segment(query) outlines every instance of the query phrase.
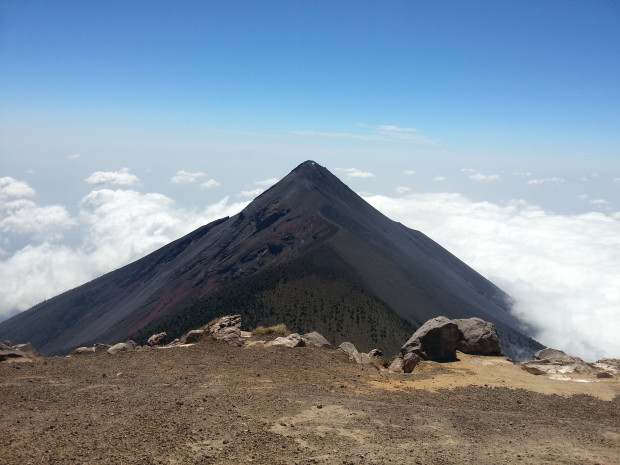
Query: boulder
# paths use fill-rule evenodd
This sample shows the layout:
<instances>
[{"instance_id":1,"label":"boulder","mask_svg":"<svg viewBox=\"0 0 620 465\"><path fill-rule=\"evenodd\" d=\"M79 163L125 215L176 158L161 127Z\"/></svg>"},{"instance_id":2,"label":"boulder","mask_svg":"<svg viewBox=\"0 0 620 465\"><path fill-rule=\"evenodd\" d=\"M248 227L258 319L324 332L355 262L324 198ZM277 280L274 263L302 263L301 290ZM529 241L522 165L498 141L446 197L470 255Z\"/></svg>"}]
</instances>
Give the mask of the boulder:
<instances>
[{"instance_id":1,"label":"boulder","mask_svg":"<svg viewBox=\"0 0 620 465\"><path fill-rule=\"evenodd\" d=\"M185 343L189 344L198 342L202 337L205 331L203 330L192 330L187 333L187 334L185 338Z\"/></svg>"},{"instance_id":2,"label":"boulder","mask_svg":"<svg viewBox=\"0 0 620 465\"><path fill-rule=\"evenodd\" d=\"M121 352L131 351L136 350L138 346L137 345L133 340L127 340L129 341L118 343L116 344L111 346L107 351L108 354L115 354Z\"/></svg>"},{"instance_id":3,"label":"boulder","mask_svg":"<svg viewBox=\"0 0 620 465\"><path fill-rule=\"evenodd\" d=\"M531 373L537 375L543 374L550 375L561 375L563 376L571 374L593 374L601 369L595 365L590 364L577 357L569 355L559 350L548 348L536 352L535 356L535 360L525 362L521 364L522 368Z\"/></svg>"},{"instance_id":4,"label":"boulder","mask_svg":"<svg viewBox=\"0 0 620 465\"><path fill-rule=\"evenodd\" d=\"M323 337L319 332L313 331L314 332L307 333L301 336L304 341L305 341L306 345L313 345L317 347L330 347L331 345L328 340Z\"/></svg>"},{"instance_id":5,"label":"boulder","mask_svg":"<svg viewBox=\"0 0 620 465\"><path fill-rule=\"evenodd\" d=\"M566 365L576 363L585 363L581 358L569 355L562 351L550 348L545 348L535 353L534 358L544 363L559 365Z\"/></svg>"},{"instance_id":6,"label":"boulder","mask_svg":"<svg viewBox=\"0 0 620 465\"><path fill-rule=\"evenodd\" d=\"M418 354L414 352L407 352L402 359L402 371L405 373L409 373L413 372L418 363L422 361L422 357Z\"/></svg>"},{"instance_id":7,"label":"boulder","mask_svg":"<svg viewBox=\"0 0 620 465\"><path fill-rule=\"evenodd\" d=\"M96 352L96 348L94 347L80 347L73 350L70 355L82 355L91 354Z\"/></svg>"},{"instance_id":8,"label":"boulder","mask_svg":"<svg viewBox=\"0 0 620 465\"><path fill-rule=\"evenodd\" d=\"M22 344L18 344L14 346L13 347L14 350L18 350L32 356L41 356L30 342Z\"/></svg>"},{"instance_id":9,"label":"boulder","mask_svg":"<svg viewBox=\"0 0 620 465\"><path fill-rule=\"evenodd\" d=\"M199 341L202 337L205 332L204 329L193 329L185 335L185 343L188 344L193 344Z\"/></svg>"},{"instance_id":10,"label":"boulder","mask_svg":"<svg viewBox=\"0 0 620 465\"><path fill-rule=\"evenodd\" d=\"M10 359L16 359L27 358L29 354L26 353L19 350L16 350L11 348L9 349L0 349L0 362ZM7 345L2 345L5 346Z\"/></svg>"},{"instance_id":11,"label":"boulder","mask_svg":"<svg viewBox=\"0 0 620 465\"><path fill-rule=\"evenodd\" d=\"M107 352L107 351L111 346L107 344L97 343L94 345L95 351L96 352Z\"/></svg>"},{"instance_id":12,"label":"boulder","mask_svg":"<svg viewBox=\"0 0 620 465\"><path fill-rule=\"evenodd\" d=\"M466 319L453 319L452 322L456 324L461 334L457 349L463 353L467 353L485 355L500 355L502 351L500 345L498 334L494 324L475 317Z\"/></svg>"},{"instance_id":13,"label":"boulder","mask_svg":"<svg viewBox=\"0 0 620 465\"><path fill-rule=\"evenodd\" d=\"M349 357L349 358L357 363L362 363L362 359L361 355L353 344L349 342L342 342L338 348L338 349L344 351Z\"/></svg>"},{"instance_id":14,"label":"boulder","mask_svg":"<svg viewBox=\"0 0 620 465\"><path fill-rule=\"evenodd\" d=\"M415 353L424 360L443 361L451 361L456 360L456 352L461 334L456 323L445 317L441 316L427 321L414 333L401 349L404 363L410 359L412 364L414 358L405 359L405 356L410 353Z\"/></svg>"},{"instance_id":15,"label":"boulder","mask_svg":"<svg viewBox=\"0 0 620 465\"><path fill-rule=\"evenodd\" d=\"M388 371L394 373L402 373L403 371L403 358L399 357L396 357L388 367Z\"/></svg>"},{"instance_id":16,"label":"boulder","mask_svg":"<svg viewBox=\"0 0 620 465\"><path fill-rule=\"evenodd\" d=\"M166 344L167 342L167 333L165 332L160 332L162 333L154 334L148 338L147 343L147 345L151 347L158 346L162 346Z\"/></svg>"},{"instance_id":17,"label":"boulder","mask_svg":"<svg viewBox=\"0 0 620 465\"><path fill-rule=\"evenodd\" d=\"M291 348L300 347L304 347L305 345L304 339L297 333L294 333L290 335L285 337L278 337L270 341L265 344L267 346L283 346Z\"/></svg>"}]
</instances>

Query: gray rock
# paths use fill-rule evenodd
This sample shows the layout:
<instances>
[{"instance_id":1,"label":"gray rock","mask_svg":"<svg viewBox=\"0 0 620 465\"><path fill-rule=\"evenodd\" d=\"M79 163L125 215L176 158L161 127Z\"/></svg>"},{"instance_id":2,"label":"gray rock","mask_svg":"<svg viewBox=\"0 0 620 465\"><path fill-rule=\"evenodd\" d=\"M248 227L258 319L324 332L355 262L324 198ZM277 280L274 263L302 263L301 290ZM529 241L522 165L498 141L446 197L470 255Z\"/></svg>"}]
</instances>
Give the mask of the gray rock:
<instances>
[{"instance_id":1,"label":"gray rock","mask_svg":"<svg viewBox=\"0 0 620 465\"><path fill-rule=\"evenodd\" d=\"M108 354L115 354L121 352L132 351L136 350L138 346L137 345L133 340L127 340L129 341L118 343L116 344L111 346L107 351Z\"/></svg>"},{"instance_id":2,"label":"gray rock","mask_svg":"<svg viewBox=\"0 0 620 465\"><path fill-rule=\"evenodd\" d=\"M603 378L601 379L608 378L612 378L614 377L612 373L605 371L601 371L596 374L597 378Z\"/></svg>"},{"instance_id":3,"label":"gray rock","mask_svg":"<svg viewBox=\"0 0 620 465\"><path fill-rule=\"evenodd\" d=\"M306 346L304 340L298 333L294 333L290 335L285 337L278 337L273 340L266 343L265 346L283 346L291 348L300 347Z\"/></svg>"},{"instance_id":4,"label":"gray rock","mask_svg":"<svg viewBox=\"0 0 620 465\"><path fill-rule=\"evenodd\" d=\"M537 375L543 374L552 375L587 374L592 374L602 371L600 367L588 363L577 357L569 355L559 350L548 348L536 352L535 356L535 360L525 362L521 364L522 368L531 373Z\"/></svg>"},{"instance_id":5,"label":"gray rock","mask_svg":"<svg viewBox=\"0 0 620 465\"><path fill-rule=\"evenodd\" d=\"M342 342L338 348L338 349L344 351L349 357L349 358L357 363L362 363L362 359L360 354L356 348L353 343L347 342Z\"/></svg>"},{"instance_id":6,"label":"gray rock","mask_svg":"<svg viewBox=\"0 0 620 465\"><path fill-rule=\"evenodd\" d=\"M39 356L41 356L40 355L32 344L28 342L28 343L14 345L12 349L21 351L30 355Z\"/></svg>"},{"instance_id":7,"label":"gray rock","mask_svg":"<svg viewBox=\"0 0 620 465\"><path fill-rule=\"evenodd\" d=\"M405 362L405 356L409 353L414 353L426 360L441 361L451 361L456 360L456 351L460 337L460 332L457 325L446 317L440 316L427 321L417 330L401 349L401 353Z\"/></svg>"},{"instance_id":8,"label":"gray rock","mask_svg":"<svg viewBox=\"0 0 620 465\"><path fill-rule=\"evenodd\" d=\"M241 315L229 315L220 318L217 322L209 327L209 331L214 337L217 333L226 328L234 327L239 329L241 326Z\"/></svg>"},{"instance_id":9,"label":"gray rock","mask_svg":"<svg viewBox=\"0 0 620 465\"><path fill-rule=\"evenodd\" d=\"M452 322L456 324L461 333L458 345L458 350L464 353L468 353L486 355L500 355L502 352L497 331L494 324L475 317L466 319L453 319Z\"/></svg>"},{"instance_id":10,"label":"gray rock","mask_svg":"<svg viewBox=\"0 0 620 465\"><path fill-rule=\"evenodd\" d=\"M307 333L301 336L304 340L307 345L312 345L323 348L324 347L330 347L331 345L328 340L323 337L319 332L313 331L314 332Z\"/></svg>"},{"instance_id":11,"label":"gray rock","mask_svg":"<svg viewBox=\"0 0 620 465\"><path fill-rule=\"evenodd\" d=\"M545 348L535 353L535 359L545 363L560 365L566 365L576 363L585 363L581 358L569 355L562 351L550 348Z\"/></svg>"},{"instance_id":12,"label":"gray rock","mask_svg":"<svg viewBox=\"0 0 620 465\"><path fill-rule=\"evenodd\" d=\"M423 360L421 356L414 352L407 352L402 359L402 371L405 373L409 373L413 372L418 363Z\"/></svg>"},{"instance_id":13,"label":"gray rock","mask_svg":"<svg viewBox=\"0 0 620 465\"><path fill-rule=\"evenodd\" d=\"M185 343L189 344L198 342L202 337L205 331L203 330L190 330L185 337Z\"/></svg>"},{"instance_id":14,"label":"gray rock","mask_svg":"<svg viewBox=\"0 0 620 465\"><path fill-rule=\"evenodd\" d=\"M96 348L94 347L81 347L74 349L71 353L71 355L83 355L92 354L96 352Z\"/></svg>"},{"instance_id":15,"label":"gray rock","mask_svg":"<svg viewBox=\"0 0 620 465\"><path fill-rule=\"evenodd\" d=\"M156 346L162 346L166 344L167 342L167 333L165 332L160 332L162 333L155 334L149 337L147 341L147 345L151 347Z\"/></svg>"},{"instance_id":16,"label":"gray rock","mask_svg":"<svg viewBox=\"0 0 620 465\"><path fill-rule=\"evenodd\" d=\"M22 358L26 358L30 355L26 353L19 350L11 349L0 349L0 362L10 359L14 358L17 359Z\"/></svg>"},{"instance_id":17,"label":"gray rock","mask_svg":"<svg viewBox=\"0 0 620 465\"><path fill-rule=\"evenodd\" d=\"M225 328L218 332L214 337L217 339L227 343L231 345L240 347L244 345L244 342L241 336L239 328L235 327L228 327L230 328Z\"/></svg>"},{"instance_id":18,"label":"gray rock","mask_svg":"<svg viewBox=\"0 0 620 465\"><path fill-rule=\"evenodd\" d=\"M241 324L241 315L229 315L221 318L214 324L209 329L210 334L216 339L227 343L231 345L242 346L244 342L241 337L241 332L240 328Z\"/></svg>"},{"instance_id":19,"label":"gray rock","mask_svg":"<svg viewBox=\"0 0 620 465\"><path fill-rule=\"evenodd\" d=\"M404 371L403 368L403 359L400 357L396 357L392 362L388 368L388 371L394 373L401 373Z\"/></svg>"},{"instance_id":20,"label":"gray rock","mask_svg":"<svg viewBox=\"0 0 620 465\"><path fill-rule=\"evenodd\" d=\"M97 343L94 346L96 352L106 352L111 346L107 344Z\"/></svg>"}]
</instances>

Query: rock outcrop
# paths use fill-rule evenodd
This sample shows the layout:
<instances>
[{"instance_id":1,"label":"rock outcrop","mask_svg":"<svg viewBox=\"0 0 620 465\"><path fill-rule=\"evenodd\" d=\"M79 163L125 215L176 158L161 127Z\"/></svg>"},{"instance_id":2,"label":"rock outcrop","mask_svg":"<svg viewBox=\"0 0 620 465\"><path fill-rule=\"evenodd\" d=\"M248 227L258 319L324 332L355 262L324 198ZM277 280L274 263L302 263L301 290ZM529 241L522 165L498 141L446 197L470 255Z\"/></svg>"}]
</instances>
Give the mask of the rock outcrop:
<instances>
[{"instance_id":1,"label":"rock outcrop","mask_svg":"<svg viewBox=\"0 0 620 465\"><path fill-rule=\"evenodd\" d=\"M350 360L354 361L359 364L368 364L373 365L377 368L381 370L383 369L383 365L382 352L378 349L374 349L367 353L360 353L357 349L352 343L348 342L344 342L337 348L345 353L349 356Z\"/></svg>"},{"instance_id":2,"label":"rock outcrop","mask_svg":"<svg viewBox=\"0 0 620 465\"><path fill-rule=\"evenodd\" d=\"M553 377L559 377L574 374L593 374L596 370L593 365L582 360L581 358L569 355L562 351L550 348L546 348L536 352L534 360L521 363L523 369L534 375L549 375Z\"/></svg>"},{"instance_id":3,"label":"rock outcrop","mask_svg":"<svg viewBox=\"0 0 620 465\"><path fill-rule=\"evenodd\" d=\"M282 346L292 348L299 347L303 347L306 345L304 340L298 333L293 333L288 336L284 337L278 337L272 340L265 343L265 346Z\"/></svg>"},{"instance_id":4,"label":"rock outcrop","mask_svg":"<svg viewBox=\"0 0 620 465\"><path fill-rule=\"evenodd\" d=\"M166 345L167 341L167 333L165 332L160 332L162 333L154 334L148 338L147 343L147 345L151 347L157 346L161 346Z\"/></svg>"},{"instance_id":5,"label":"rock outcrop","mask_svg":"<svg viewBox=\"0 0 620 465\"><path fill-rule=\"evenodd\" d=\"M244 343L241 337L241 315L229 315L221 318L215 323L209 327L209 332L214 338L235 346L242 346Z\"/></svg>"},{"instance_id":6,"label":"rock outcrop","mask_svg":"<svg viewBox=\"0 0 620 465\"><path fill-rule=\"evenodd\" d=\"M14 346L10 346L10 341L6 341L0 344L0 362L11 359L20 360L18 359L26 360L34 356L38 356L37 352L31 344L18 344Z\"/></svg>"},{"instance_id":7,"label":"rock outcrop","mask_svg":"<svg viewBox=\"0 0 620 465\"><path fill-rule=\"evenodd\" d=\"M500 346L499 336L494 324L475 317L466 319L453 319L452 322L456 324L460 332L460 337L457 348L461 352L465 353L487 355L499 355L503 352Z\"/></svg>"}]
</instances>

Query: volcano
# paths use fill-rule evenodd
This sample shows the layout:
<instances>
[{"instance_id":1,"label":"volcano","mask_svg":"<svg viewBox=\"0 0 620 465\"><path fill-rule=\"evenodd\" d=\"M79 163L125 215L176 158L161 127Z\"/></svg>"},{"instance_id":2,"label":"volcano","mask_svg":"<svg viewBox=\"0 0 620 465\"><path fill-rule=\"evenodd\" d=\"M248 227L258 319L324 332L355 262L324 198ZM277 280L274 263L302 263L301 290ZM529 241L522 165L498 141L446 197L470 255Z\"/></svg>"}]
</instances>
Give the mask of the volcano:
<instances>
[{"instance_id":1,"label":"volcano","mask_svg":"<svg viewBox=\"0 0 620 465\"><path fill-rule=\"evenodd\" d=\"M41 352L48 355L65 353L76 347L98 342L113 343L130 337L143 342L152 332L165 330L172 338L225 314L240 313L247 328L284 322L292 330L300 332L318 330L334 343L349 340L365 351L377 347L394 354L412 332L428 319L441 315L451 318L478 317L496 324L505 353L518 360L529 357L542 346L523 333L519 322L510 312L510 296L422 233L391 220L372 207L325 168L308 160L259 196L237 215L212 222L132 263L46 301L0 324L0 340L29 341Z\"/></svg>"}]
</instances>

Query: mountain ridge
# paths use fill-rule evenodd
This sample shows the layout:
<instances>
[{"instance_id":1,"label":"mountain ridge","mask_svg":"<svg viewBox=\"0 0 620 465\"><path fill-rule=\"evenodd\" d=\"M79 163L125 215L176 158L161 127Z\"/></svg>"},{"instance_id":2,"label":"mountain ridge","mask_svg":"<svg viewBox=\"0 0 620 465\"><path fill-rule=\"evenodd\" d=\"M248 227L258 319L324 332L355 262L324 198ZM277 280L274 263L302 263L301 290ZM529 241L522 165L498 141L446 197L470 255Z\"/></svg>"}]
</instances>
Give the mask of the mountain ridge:
<instances>
[{"instance_id":1,"label":"mountain ridge","mask_svg":"<svg viewBox=\"0 0 620 465\"><path fill-rule=\"evenodd\" d=\"M265 273L276 266L301 261L326 270L348 282L346 294L358 285L371 297L387 305L400 319L414 326L442 313L451 318L479 317L495 323L504 335L504 346L509 347L511 338L517 350L508 349L514 357L522 349L526 351L541 348L521 333L518 320L509 312L509 296L474 270L420 232L389 219L366 202L328 170L313 161L306 161L273 186L260 195L238 214L214 221L132 263L46 301L0 324L0 338L29 339L42 353L63 353L87 341L109 342L127 337L171 315L178 315L198 300L223 292L236 282ZM257 315L256 322L268 321L268 315ZM389 341L379 339L376 343L390 345ZM334 340L338 333L326 331Z\"/></svg>"}]
</instances>

